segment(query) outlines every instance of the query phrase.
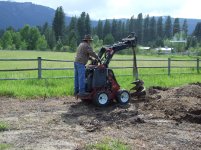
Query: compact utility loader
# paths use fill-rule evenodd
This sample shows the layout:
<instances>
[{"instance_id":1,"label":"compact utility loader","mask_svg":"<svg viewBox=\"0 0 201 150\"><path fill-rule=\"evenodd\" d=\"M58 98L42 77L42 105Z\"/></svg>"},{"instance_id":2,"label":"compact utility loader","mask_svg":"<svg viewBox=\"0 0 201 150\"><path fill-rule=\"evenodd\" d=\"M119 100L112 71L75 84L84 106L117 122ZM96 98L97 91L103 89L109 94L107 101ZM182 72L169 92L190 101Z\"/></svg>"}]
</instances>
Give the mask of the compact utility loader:
<instances>
[{"instance_id":1,"label":"compact utility loader","mask_svg":"<svg viewBox=\"0 0 201 150\"><path fill-rule=\"evenodd\" d=\"M86 67L86 76L85 74L86 80L86 92L90 93L90 94L84 97L79 97L81 100L86 101L92 101L95 105L100 106L104 106L108 105L111 101L116 100L118 103L123 104L127 104L129 101L131 96L136 96L143 95L145 94L145 90L143 86L143 81L142 81L138 79L138 75L136 57L135 48L137 44L137 38L134 33L132 33L126 38L122 39L122 41L109 46L105 46L101 48L98 54L100 61L94 60L92 59L90 64ZM133 72L135 76L135 81L131 84L135 84L135 86L129 91L120 88L120 86L117 81L113 72L112 69L109 68L109 64L114 54L117 52L128 48L132 48L133 50Z\"/></svg>"}]
</instances>

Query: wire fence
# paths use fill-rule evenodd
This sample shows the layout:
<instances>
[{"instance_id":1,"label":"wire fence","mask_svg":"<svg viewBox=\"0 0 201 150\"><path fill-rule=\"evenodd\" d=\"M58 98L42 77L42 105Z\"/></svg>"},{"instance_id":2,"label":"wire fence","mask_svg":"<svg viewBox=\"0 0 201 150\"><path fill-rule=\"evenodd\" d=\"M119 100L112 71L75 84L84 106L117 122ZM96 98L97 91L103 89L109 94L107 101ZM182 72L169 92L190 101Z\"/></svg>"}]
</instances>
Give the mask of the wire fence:
<instances>
[{"instance_id":1,"label":"wire fence","mask_svg":"<svg viewBox=\"0 0 201 150\"><path fill-rule=\"evenodd\" d=\"M43 74L44 71L53 71L58 70L56 71L67 70L73 72L74 68L73 67L73 60L62 60L44 59L40 57L39 57L35 59L0 59L0 63L11 62L23 62L23 63L25 67L27 62L33 62L37 65L35 67L21 68L12 68L10 65L7 69L0 67L0 73L4 72L23 72L32 71L36 72L36 76L34 77L23 77L13 78L8 76L2 77L4 76L0 76L0 80L16 80L37 79L58 78L74 78L73 73L70 74L72 75L61 76L57 76L45 77ZM181 69L189 69L194 70L194 72L186 72L189 73L195 73L195 70L199 75L201 69L200 65L200 61L201 61L199 58L190 60L186 59L173 59L170 58L166 59L141 59L137 60L138 64L138 69L140 70L149 69L147 70L153 69L163 69L167 70L162 74L166 74L169 76L175 73L171 70L180 68ZM133 59L113 59L111 63L116 64L118 63L120 65L111 65L110 68L114 70L122 70L122 72L126 72L123 70L128 69L133 70L133 68L132 63ZM56 66L50 67L45 67L44 68L43 63L50 63L48 62L61 63L66 63L67 67L54 67ZM158 70L155 71L150 73L142 74L144 73L139 73L139 75L143 75L158 74ZM132 71L130 71L130 74L121 74L117 76L133 76ZM120 62L131 62L129 63L125 63L126 65L122 66L121 67ZM175 62L180 62L179 66L178 64L177 66ZM158 64L155 67L154 64ZM140 64L144 63L144 65Z\"/></svg>"}]
</instances>

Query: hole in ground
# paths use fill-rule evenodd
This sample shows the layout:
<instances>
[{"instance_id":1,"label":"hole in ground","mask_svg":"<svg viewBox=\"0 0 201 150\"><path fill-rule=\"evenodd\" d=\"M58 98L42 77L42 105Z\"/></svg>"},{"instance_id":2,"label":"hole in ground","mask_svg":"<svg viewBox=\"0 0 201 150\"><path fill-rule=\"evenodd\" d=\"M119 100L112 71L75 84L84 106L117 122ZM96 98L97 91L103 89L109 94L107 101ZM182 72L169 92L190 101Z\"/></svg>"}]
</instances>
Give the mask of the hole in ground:
<instances>
[{"instance_id":1,"label":"hole in ground","mask_svg":"<svg viewBox=\"0 0 201 150\"><path fill-rule=\"evenodd\" d=\"M189 122L194 123L201 124L201 110L193 110L191 111L184 116L186 117L182 118L182 119Z\"/></svg>"}]
</instances>

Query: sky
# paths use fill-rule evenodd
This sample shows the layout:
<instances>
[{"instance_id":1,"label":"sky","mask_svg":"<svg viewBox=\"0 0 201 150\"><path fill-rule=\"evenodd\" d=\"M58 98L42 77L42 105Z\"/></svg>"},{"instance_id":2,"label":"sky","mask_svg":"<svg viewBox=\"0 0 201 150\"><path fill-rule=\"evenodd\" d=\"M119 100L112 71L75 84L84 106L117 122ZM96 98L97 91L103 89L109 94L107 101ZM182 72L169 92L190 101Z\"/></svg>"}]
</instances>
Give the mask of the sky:
<instances>
[{"instance_id":1,"label":"sky","mask_svg":"<svg viewBox=\"0 0 201 150\"><path fill-rule=\"evenodd\" d=\"M10 0L8 1L25 2L33 2L31 3L47 6L52 8L55 9L60 6L62 6L64 11L67 16L79 16L83 11L89 14L91 19L95 20L104 19L110 19L129 18L134 15L135 19L139 13L142 13L144 17L149 14L149 16L168 16L168 15L175 18L190 18L201 19L201 9L200 11L201 1L199 0Z\"/></svg>"}]
</instances>

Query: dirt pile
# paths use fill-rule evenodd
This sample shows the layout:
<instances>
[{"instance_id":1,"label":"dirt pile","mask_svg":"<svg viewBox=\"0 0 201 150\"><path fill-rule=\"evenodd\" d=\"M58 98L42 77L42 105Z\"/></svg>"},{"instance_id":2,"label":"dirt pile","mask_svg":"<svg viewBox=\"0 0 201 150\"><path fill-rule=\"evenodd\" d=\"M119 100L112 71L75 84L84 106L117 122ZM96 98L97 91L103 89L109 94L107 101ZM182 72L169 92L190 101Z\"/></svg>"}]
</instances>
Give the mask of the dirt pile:
<instances>
[{"instance_id":1,"label":"dirt pile","mask_svg":"<svg viewBox=\"0 0 201 150\"><path fill-rule=\"evenodd\" d=\"M201 83L197 83L193 84L190 84L182 87L176 88L170 88L170 89L158 87L152 87L148 90L148 94L145 99L148 102L143 105L142 110L147 110L151 111L158 110L164 113L164 117L168 118L169 119L173 119L179 121L188 121L194 123L201 123Z\"/></svg>"}]
</instances>

